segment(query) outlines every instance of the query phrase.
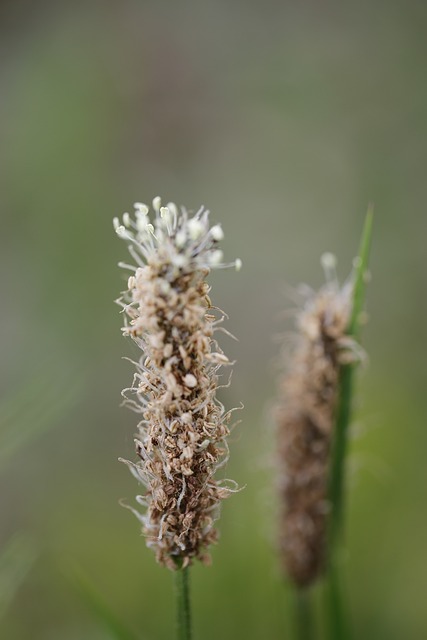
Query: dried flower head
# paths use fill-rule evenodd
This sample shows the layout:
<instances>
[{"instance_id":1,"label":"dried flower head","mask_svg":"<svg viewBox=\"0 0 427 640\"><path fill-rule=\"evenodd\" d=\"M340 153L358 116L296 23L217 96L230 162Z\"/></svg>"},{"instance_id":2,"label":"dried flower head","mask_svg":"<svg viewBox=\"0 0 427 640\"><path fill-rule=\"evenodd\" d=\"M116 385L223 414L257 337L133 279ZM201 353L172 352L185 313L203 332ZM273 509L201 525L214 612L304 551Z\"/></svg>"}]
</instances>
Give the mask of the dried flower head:
<instances>
[{"instance_id":1,"label":"dried flower head","mask_svg":"<svg viewBox=\"0 0 427 640\"><path fill-rule=\"evenodd\" d=\"M145 492L135 498L145 509L144 514L128 506L140 521L149 546L155 551L157 560L171 569L191 564L194 557L208 562L207 547L218 538L213 525L219 514L219 503L236 489L234 482L215 480L214 474L228 459L227 440L231 411L226 411L216 397L219 368L231 364L215 340L214 335L223 319L214 314L208 294L210 289L205 279L212 268L234 266L239 270L241 261L225 264L218 245L224 234L219 225L209 226L209 212L203 208L193 215L171 203L163 207L158 197L153 200L154 220L150 222L148 206L135 202L135 218L124 213L122 225L116 217L114 224L117 234L126 241L135 265L119 264L133 272L128 281L128 289L117 302L123 307L125 321L123 332L125 336L131 336L142 352L139 361L134 363L136 370L131 387L123 390L124 403L141 415L136 440L137 463L124 460L133 474L145 486Z\"/></svg>"},{"instance_id":2,"label":"dried flower head","mask_svg":"<svg viewBox=\"0 0 427 640\"><path fill-rule=\"evenodd\" d=\"M361 350L347 334L352 306L353 278L340 288L335 271L335 257L331 254L325 254L322 258L327 282L317 293L305 288L301 290L305 301L297 316L297 331L287 372L283 378L280 389L280 405L277 413L281 516L280 523L280 547L284 568L293 583L299 587L309 586L321 574L325 564L327 524L329 506L327 497L329 466L340 370L341 366L359 359Z\"/></svg>"}]
</instances>

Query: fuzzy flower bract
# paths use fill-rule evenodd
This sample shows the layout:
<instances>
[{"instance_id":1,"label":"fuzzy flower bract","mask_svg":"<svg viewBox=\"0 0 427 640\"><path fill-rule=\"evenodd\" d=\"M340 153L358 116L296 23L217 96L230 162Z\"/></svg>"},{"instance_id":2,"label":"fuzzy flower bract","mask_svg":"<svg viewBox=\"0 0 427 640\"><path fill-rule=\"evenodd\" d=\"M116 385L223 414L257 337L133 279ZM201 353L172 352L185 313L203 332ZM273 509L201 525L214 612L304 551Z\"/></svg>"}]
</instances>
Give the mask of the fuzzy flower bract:
<instances>
[{"instance_id":1,"label":"fuzzy flower bract","mask_svg":"<svg viewBox=\"0 0 427 640\"><path fill-rule=\"evenodd\" d=\"M361 349L347 333L352 308L353 278L349 279L343 287L339 286L335 271L335 257L331 254L325 254L322 259L328 282L317 292L306 287L301 290L303 301L302 308L298 311L292 352L287 369L280 386L280 401L277 413L278 433L278 444L281 516L280 521L280 546L285 572L297 587L309 587L324 570L327 552L327 529L330 506L328 500L328 484L335 415L338 399L340 370L343 365L353 363L361 358Z\"/></svg>"},{"instance_id":2,"label":"fuzzy flower bract","mask_svg":"<svg viewBox=\"0 0 427 640\"><path fill-rule=\"evenodd\" d=\"M125 213L121 222L115 217L114 224L117 235L127 242L134 265L119 263L123 268L131 270L127 290L118 301L122 308L125 320L122 334L131 337L141 351L141 357L134 363L136 370L131 387L123 390L124 403L141 415L135 442L138 459L137 463L123 460L146 490L136 498L143 512L128 506L141 522L147 545L154 550L158 561L171 569L191 564L194 558L207 562L209 558L206 548L218 538L214 523L218 517L220 502L236 489L235 482L215 479L215 472L226 464L228 457L227 441L231 411L226 411L216 396L220 369L231 364L214 338L224 317L211 306L206 278L211 269L232 266L241 267L240 259L231 264L224 263L222 251L217 247L224 234L220 225L209 226L209 212L203 208L193 215L172 203L163 207L159 197L153 200L154 219L150 220L148 207L142 203L135 203L135 216Z\"/></svg>"}]
</instances>

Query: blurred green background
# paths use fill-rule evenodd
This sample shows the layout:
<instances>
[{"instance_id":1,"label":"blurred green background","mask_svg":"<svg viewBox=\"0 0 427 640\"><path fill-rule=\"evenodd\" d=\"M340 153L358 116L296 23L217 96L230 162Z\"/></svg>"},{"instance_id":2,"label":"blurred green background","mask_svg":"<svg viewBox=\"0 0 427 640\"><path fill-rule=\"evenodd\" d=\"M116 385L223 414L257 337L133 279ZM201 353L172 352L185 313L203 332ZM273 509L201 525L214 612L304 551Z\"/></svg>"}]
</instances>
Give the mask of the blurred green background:
<instances>
[{"instance_id":1,"label":"blurred green background","mask_svg":"<svg viewBox=\"0 0 427 640\"><path fill-rule=\"evenodd\" d=\"M322 284L319 256L328 249L337 254L341 278L348 276L368 202L376 204L371 281L368 296L369 321L363 340L371 361L359 380L349 480L347 581L355 639L415 640L427 637L425 601L427 586L426 342L427 120L427 5L416 0L303 3L239 0L37 2L4 0L0 4L0 280L1 284L0 439L0 637L9 640L106 640L113 637L79 595L70 576L82 572L117 616L144 640L173 637L174 616L171 574L157 565L138 532L138 522L118 504L120 498L131 499L139 489L117 457L132 457L136 416L119 406L121 389L131 380L132 368L121 357L135 353L132 344L121 337L119 309L113 303L124 283L116 262L125 258L125 246L115 237L111 220L138 200L150 201L155 194L195 208L204 203L225 229L225 256L244 260L242 272L221 271L211 275L213 301L231 316L226 327L240 339L236 344L224 336L222 347L236 362L232 386L223 397L227 407L245 403L226 474L247 488L224 504L213 567L193 569L195 637L200 638L290 638L289 592L283 586L275 553L274 433L269 412L276 390L277 336L291 327L281 312L291 305L284 289L300 282Z\"/></svg>"}]
</instances>

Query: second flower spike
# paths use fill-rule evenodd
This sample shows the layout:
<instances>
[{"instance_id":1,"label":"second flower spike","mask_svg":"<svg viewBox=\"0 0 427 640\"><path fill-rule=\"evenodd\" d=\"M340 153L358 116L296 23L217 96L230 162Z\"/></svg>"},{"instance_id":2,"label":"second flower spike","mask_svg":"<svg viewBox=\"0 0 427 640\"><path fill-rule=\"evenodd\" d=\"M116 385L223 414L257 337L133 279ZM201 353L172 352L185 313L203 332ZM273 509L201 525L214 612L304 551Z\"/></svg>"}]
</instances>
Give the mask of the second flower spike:
<instances>
[{"instance_id":1,"label":"second flower spike","mask_svg":"<svg viewBox=\"0 0 427 640\"><path fill-rule=\"evenodd\" d=\"M277 412L278 434L279 482L281 511L280 530L280 547L285 572L297 587L306 587L312 584L323 571L326 563L328 526L330 511L328 488L341 367L360 360L361 349L347 333L352 311L354 277L350 278L344 286L339 286L335 271L335 257L331 254L324 254L322 261L326 276L326 283L317 293L306 288L302 290L303 302L296 319L296 332L287 370L281 382L279 407Z\"/></svg>"}]
</instances>

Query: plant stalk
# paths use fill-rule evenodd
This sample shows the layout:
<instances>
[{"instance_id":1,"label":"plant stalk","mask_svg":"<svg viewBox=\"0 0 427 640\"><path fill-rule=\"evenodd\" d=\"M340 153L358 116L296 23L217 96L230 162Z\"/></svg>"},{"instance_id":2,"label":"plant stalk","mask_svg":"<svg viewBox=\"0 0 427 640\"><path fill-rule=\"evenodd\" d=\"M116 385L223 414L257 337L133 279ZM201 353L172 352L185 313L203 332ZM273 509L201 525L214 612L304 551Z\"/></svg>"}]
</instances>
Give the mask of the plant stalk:
<instances>
[{"instance_id":1,"label":"plant stalk","mask_svg":"<svg viewBox=\"0 0 427 640\"><path fill-rule=\"evenodd\" d=\"M347 612L345 606L343 590L337 558L331 558L328 572L326 586L326 607L328 622L328 638L331 640L350 640L350 631L347 616Z\"/></svg>"},{"instance_id":2,"label":"plant stalk","mask_svg":"<svg viewBox=\"0 0 427 640\"><path fill-rule=\"evenodd\" d=\"M355 364L341 366L339 386L339 397L335 424L330 476L329 481L329 499L332 509L329 531L329 546L331 558L334 557L337 540L341 533L343 520L345 479L345 462L347 450L349 428L351 413ZM365 294L365 278L368 266L372 230L373 210L369 208L365 221L357 262L354 286L352 311L347 332L348 336L356 338L359 332L360 318L362 312Z\"/></svg>"},{"instance_id":3,"label":"plant stalk","mask_svg":"<svg viewBox=\"0 0 427 640\"><path fill-rule=\"evenodd\" d=\"M313 625L311 596L311 592L304 589L295 589L294 601L295 619L294 617L295 639L298 640L313 640L314 637L313 632Z\"/></svg>"},{"instance_id":4,"label":"plant stalk","mask_svg":"<svg viewBox=\"0 0 427 640\"><path fill-rule=\"evenodd\" d=\"M348 429L350 421L354 373L354 365L345 365L341 367L339 393L339 400L335 428L331 466L331 473L329 493L329 497L332 508L331 519L329 529L329 545L331 557L331 562L334 563L333 559L335 547L338 543L338 539L341 533L344 507L343 502L345 479L345 462L348 445Z\"/></svg>"},{"instance_id":5,"label":"plant stalk","mask_svg":"<svg viewBox=\"0 0 427 640\"><path fill-rule=\"evenodd\" d=\"M189 586L189 567L184 568L178 568L175 572L175 586L177 615L177 636L178 640L191 640L192 636L191 627L191 614Z\"/></svg>"},{"instance_id":6,"label":"plant stalk","mask_svg":"<svg viewBox=\"0 0 427 640\"><path fill-rule=\"evenodd\" d=\"M331 509L331 515L328 530L328 553L327 596L328 600L329 634L330 640L346 640L349 636L349 630L346 618L340 574L341 565L339 561L342 547L343 533L343 521L345 486L345 463L348 446L348 434L351 415L355 368L354 363L341 366L339 385L339 396L335 424L328 492ZM355 267L356 271L354 283L352 311L348 327L347 335L354 338L358 336L365 295L366 275L368 264L372 232L373 210L370 206L366 217L357 261Z\"/></svg>"},{"instance_id":7,"label":"plant stalk","mask_svg":"<svg viewBox=\"0 0 427 640\"><path fill-rule=\"evenodd\" d=\"M328 569L326 579L326 587L328 626L328 639L333 640L348 640L348 626L346 622L346 614L344 606L344 599L340 577L341 564L339 560L343 535L342 527L343 521L343 503L345 479L345 463L348 441L348 428L350 420L354 370L354 365L344 365L341 371L340 382L339 401L335 431L335 435L331 465L330 502L332 506L331 519L329 525L329 548Z\"/></svg>"}]
</instances>

